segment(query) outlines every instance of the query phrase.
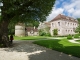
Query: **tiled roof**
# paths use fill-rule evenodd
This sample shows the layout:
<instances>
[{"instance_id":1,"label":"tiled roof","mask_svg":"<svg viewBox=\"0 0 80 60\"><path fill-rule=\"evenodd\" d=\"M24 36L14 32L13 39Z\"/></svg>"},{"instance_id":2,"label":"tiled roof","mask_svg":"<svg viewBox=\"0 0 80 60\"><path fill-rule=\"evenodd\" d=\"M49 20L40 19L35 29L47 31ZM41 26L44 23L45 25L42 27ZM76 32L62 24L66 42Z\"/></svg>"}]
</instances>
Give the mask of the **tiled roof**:
<instances>
[{"instance_id":1,"label":"tiled roof","mask_svg":"<svg viewBox=\"0 0 80 60\"><path fill-rule=\"evenodd\" d=\"M51 22L57 20L61 20L59 19L64 20L62 19L67 20L75 22L79 22L77 20L71 17L66 16L61 14L57 15L56 17L49 22Z\"/></svg>"},{"instance_id":2,"label":"tiled roof","mask_svg":"<svg viewBox=\"0 0 80 60\"><path fill-rule=\"evenodd\" d=\"M27 32L31 32L33 29L34 32L38 32L38 29L34 27L27 27L25 28Z\"/></svg>"}]
</instances>

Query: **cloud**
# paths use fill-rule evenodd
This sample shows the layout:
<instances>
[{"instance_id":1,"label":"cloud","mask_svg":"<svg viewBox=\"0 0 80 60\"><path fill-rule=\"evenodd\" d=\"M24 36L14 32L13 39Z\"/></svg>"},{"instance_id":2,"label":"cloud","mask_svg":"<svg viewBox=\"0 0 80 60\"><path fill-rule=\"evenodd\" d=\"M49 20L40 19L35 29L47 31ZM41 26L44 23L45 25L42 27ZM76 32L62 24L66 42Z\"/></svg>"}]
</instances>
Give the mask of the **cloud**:
<instances>
[{"instance_id":1,"label":"cloud","mask_svg":"<svg viewBox=\"0 0 80 60\"><path fill-rule=\"evenodd\" d=\"M74 18L80 18L80 6L79 8L80 4L80 0L57 0L54 6L55 6L52 10L51 14L49 14L49 16L47 18L48 21L52 20L55 16L61 13Z\"/></svg>"},{"instance_id":2,"label":"cloud","mask_svg":"<svg viewBox=\"0 0 80 60\"><path fill-rule=\"evenodd\" d=\"M51 20L59 14L62 14L64 10L65 9L59 8L56 8L52 9L51 15L50 13L48 17L47 16L47 21Z\"/></svg>"},{"instance_id":3,"label":"cloud","mask_svg":"<svg viewBox=\"0 0 80 60\"><path fill-rule=\"evenodd\" d=\"M80 16L79 12L80 14L80 6L79 8L80 4L80 0L71 0L71 3L64 5L64 9L68 14L68 16L72 16L74 18L79 18Z\"/></svg>"}]
</instances>

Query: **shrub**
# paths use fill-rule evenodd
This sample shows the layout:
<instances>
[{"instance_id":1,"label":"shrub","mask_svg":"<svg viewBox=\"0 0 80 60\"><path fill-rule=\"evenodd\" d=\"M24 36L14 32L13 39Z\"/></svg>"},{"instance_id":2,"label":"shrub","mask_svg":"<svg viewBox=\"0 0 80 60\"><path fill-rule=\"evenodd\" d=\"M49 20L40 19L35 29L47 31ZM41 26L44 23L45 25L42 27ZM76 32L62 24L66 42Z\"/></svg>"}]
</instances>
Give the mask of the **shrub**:
<instances>
[{"instance_id":1,"label":"shrub","mask_svg":"<svg viewBox=\"0 0 80 60\"><path fill-rule=\"evenodd\" d=\"M53 32L54 36L58 35L58 29L54 29Z\"/></svg>"},{"instance_id":2,"label":"shrub","mask_svg":"<svg viewBox=\"0 0 80 60\"><path fill-rule=\"evenodd\" d=\"M44 32L39 33L40 36L45 36L47 34Z\"/></svg>"},{"instance_id":3,"label":"shrub","mask_svg":"<svg viewBox=\"0 0 80 60\"><path fill-rule=\"evenodd\" d=\"M79 34L75 34L74 37L75 38L79 38Z\"/></svg>"},{"instance_id":4,"label":"shrub","mask_svg":"<svg viewBox=\"0 0 80 60\"><path fill-rule=\"evenodd\" d=\"M69 35L68 34L67 39L72 39L72 37L73 36Z\"/></svg>"},{"instance_id":5,"label":"shrub","mask_svg":"<svg viewBox=\"0 0 80 60\"><path fill-rule=\"evenodd\" d=\"M45 33L47 34L45 35L50 37L52 35L49 33Z\"/></svg>"}]
</instances>

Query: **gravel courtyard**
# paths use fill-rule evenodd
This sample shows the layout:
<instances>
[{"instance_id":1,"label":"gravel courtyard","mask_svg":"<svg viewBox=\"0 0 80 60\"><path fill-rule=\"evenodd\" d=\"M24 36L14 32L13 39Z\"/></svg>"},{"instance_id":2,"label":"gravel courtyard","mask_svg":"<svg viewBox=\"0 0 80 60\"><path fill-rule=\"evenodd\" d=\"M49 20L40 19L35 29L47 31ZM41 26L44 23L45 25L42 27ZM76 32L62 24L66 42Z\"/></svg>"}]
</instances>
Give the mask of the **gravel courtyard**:
<instances>
[{"instance_id":1,"label":"gravel courtyard","mask_svg":"<svg viewBox=\"0 0 80 60\"><path fill-rule=\"evenodd\" d=\"M14 39L13 46L14 47L4 48L0 48L0 60L80 60L80 58L75 57L70 55L64 54L65 53L55 51L44 47L40 46L37 45L32 43L34 41L21 41L17 40L15 41Z\"/></svg>"}]
</instances>

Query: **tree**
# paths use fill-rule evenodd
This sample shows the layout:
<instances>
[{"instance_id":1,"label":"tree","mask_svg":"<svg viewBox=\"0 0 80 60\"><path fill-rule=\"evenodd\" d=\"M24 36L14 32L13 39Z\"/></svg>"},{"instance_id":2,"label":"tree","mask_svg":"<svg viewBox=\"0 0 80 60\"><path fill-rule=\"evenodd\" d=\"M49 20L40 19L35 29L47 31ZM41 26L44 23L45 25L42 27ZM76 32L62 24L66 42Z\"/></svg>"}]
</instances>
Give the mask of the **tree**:
<instances>
[{"instance_id":1,"label":"tree","mask_svg":"<svg viewBox=\"0 0 80 60\"><path fill-rule=\"evenodd\" d=\"M53 5L55 2L55 0L0 0L1 3L3 3L3 6L0 7L1 9L1 13L0 28L0 44L4 44L3 45L5 44L1 42L4 42L2 38L5 34L6 38L9 38L8 37L8 26L10 22L16 23L19 22L28 22L29 20L33 21L31 20L43 21L47 18L44 18L49 14L51 9L52 9ZM9 46L7 45L9 44L5 45L5 46ZM8 41L7 39L5 40Z\"/></svg>"},{"instance_id":2,"label":"tree","mask_svg":"<svg viewBox=\"0 0 80 60\"><path fill-rule=\"evenodd\" d=\"M80 18L77 18L78 22L78 26L75 30L75 32L80 34Z\"/></svg>"},{"instance_id":3,"label":"tree","mask_svg":"<svg viewBox=\"0 0 80 60\"><path fill-rule=\"evenodd\" d=\"M58 29L54 29L53 32L54 37L55 36L58 35Z\"/></svg>"},{"instance_id":4,"label":"tree","mask_svg":"<svg viewBox=\"0 0 80 60\"><path fill-rule=\"evenodd\" d=\"M39 25L39 21L31 20L33 21L29 21L24 24L28 27L29 26L30 27L31 26L32 27L36 26L34 27L38 27Z\"/></svg>"}]
</instances>

